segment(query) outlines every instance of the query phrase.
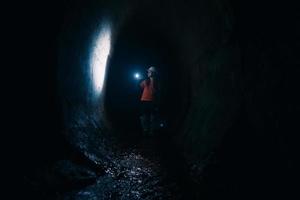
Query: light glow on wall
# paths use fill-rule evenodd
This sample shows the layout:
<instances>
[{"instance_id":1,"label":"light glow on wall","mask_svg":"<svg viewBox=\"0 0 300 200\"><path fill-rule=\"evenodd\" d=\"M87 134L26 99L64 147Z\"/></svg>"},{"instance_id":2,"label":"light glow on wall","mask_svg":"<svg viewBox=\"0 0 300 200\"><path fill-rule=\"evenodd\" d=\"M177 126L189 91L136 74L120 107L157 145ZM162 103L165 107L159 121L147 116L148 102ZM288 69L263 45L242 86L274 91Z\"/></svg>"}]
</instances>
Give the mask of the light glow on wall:
<instances>
[{"instance_id":1,"label":"light glow on wall","mask_svg":"<svg viewBox=\"0 0 300 200\"><path fill-rule=\"evenodd\" d=\"M98 37L96 38L92 52L91 63L90 62L91 68L91 76L93 80L94 91L98 94L101 93L103 87L105 76L108 57L110 53L111 45L111 29L108 23L107 25L103 25L101 29Z\"/></svg>"}]
</instances>

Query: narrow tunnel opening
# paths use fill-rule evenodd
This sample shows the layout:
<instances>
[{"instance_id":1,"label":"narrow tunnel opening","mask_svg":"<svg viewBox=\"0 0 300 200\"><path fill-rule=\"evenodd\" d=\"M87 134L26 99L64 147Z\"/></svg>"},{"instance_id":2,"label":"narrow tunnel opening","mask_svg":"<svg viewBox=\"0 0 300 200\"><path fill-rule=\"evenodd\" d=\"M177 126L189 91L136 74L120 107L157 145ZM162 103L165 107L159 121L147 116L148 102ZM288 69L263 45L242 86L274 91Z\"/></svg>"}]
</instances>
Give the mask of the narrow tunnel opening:
<instances>
[{"instance_id":1,"label":"narrow tunnel opening","mask_svg":"<svg viewBox=\"0 0 300 200\"><path fill-rule=\"evenodd\" d=\"M141 130L139 118L141 109L140 106L141 90L140 85L141 81L147 77L147 68L154 65L158 71L158 75L161 91L159 105L158 105L161 130L161 134L170 135L175 135L174 131L180 127L183 115L183 103L185 97L182 92L188 86L183 84L182 67L177 51L176 44L168 38L160 27L156 26L151 16L141 15L137 13L122 28L118 35L114 48L113 54L110 59L109 67L107 72L105 102L106 117L113 128L124 136L137 136ZM136 72L141 76L141 80L135 79Z\"/></svg>"}]
</instances>

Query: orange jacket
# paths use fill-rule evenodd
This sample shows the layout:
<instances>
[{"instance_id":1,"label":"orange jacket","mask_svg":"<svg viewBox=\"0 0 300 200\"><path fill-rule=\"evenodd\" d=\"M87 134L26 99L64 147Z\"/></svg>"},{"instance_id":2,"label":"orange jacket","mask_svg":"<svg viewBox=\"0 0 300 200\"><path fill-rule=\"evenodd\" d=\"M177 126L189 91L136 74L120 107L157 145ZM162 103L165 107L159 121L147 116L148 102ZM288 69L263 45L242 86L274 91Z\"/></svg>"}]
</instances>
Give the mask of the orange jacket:
<instances>
[{"instance_id":1,"label":"orange jacket","mask_svg":"<svg viewBox=\"0 0 300 200\"><path fill-rule=\"evenodd\" d=\"M140 100L143 101L153 101L154 99L155 88L154 88L153 84L153 80L149 79L147 82L147 80L142 81L140 84L140 85L143 90L143 92ZM148 82L148 85L147 83Z\"/></svg>"}]
</instances>

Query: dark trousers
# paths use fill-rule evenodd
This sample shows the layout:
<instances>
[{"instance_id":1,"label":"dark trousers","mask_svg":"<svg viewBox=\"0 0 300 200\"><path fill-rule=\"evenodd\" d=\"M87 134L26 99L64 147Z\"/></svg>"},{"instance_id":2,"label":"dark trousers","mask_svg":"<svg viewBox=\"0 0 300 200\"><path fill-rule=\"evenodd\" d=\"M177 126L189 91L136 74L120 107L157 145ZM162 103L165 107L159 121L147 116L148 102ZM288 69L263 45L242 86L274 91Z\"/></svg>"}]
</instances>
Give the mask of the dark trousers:
<instances>
[{"instance_id":1,"label":"dark trousers","mask_svg":"<svg viewBox=\"0 0 300 200\"><path fill-rule=\"evenodd\" d=\"M151 101L141 101L140 108L140 120L142 128L144 133L147 134L147 133L152 134L154 130L154 123L155 117L157 114L157 110L155 104Z\"/></svg>"}]
</instances>

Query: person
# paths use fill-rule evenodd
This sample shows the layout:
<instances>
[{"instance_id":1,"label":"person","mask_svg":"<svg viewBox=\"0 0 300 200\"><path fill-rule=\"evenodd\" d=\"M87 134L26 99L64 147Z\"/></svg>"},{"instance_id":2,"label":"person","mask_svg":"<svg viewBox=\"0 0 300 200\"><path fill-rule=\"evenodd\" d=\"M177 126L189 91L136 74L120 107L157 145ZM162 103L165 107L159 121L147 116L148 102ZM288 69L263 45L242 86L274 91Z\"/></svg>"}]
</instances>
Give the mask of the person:
<instances>
[{"instance_id":1,"label":"person","mask_svg":"<svg viewBox=\"0 0 300 200\"><path fill-rule=\"evenodd\" d=\"M142 94L140 99L141 105L141 113L140 120L143 131L143 134L146 136L153 135L154 131L155 116L156 117L157 116L159 99L159 93L160 89L158 80L158 76L157 71L155 67L152 66L147 69L147 77L146 79L141 81L140 86L142 90Z\"/></svg>"}]
</instances>

